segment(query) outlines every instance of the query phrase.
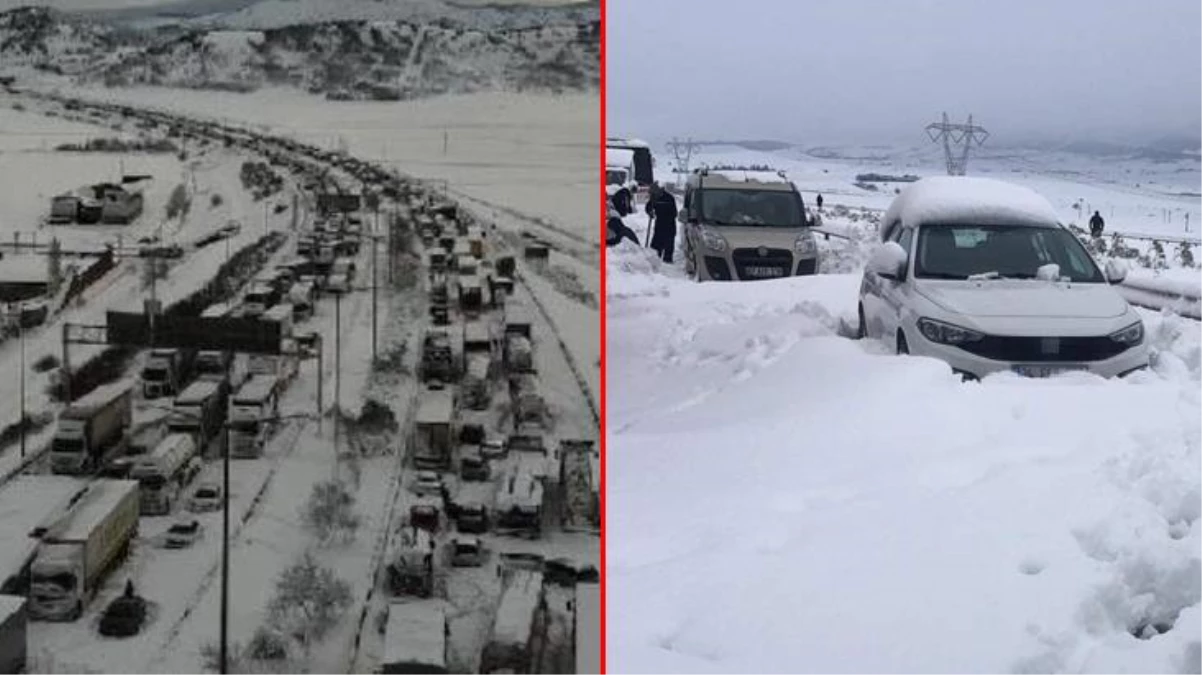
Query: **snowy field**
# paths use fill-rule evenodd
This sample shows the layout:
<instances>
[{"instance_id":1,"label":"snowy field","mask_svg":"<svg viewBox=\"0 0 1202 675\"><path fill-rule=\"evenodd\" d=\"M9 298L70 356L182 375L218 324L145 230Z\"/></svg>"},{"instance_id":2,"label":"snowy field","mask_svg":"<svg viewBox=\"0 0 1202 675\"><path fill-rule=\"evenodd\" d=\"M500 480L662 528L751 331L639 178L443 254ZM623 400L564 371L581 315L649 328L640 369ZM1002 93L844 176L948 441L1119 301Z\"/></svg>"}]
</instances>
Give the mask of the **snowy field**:
<instances>
[{"instance_id":1,"label":"snowy field","mask_svg":"<svg viewBox=\"0 0 1202 675\"><path fill-rule=\"evenodd\" d=\"M841 324L854 325L858 284L880 213L894 196L857 189L853 175L870 171L935 175L902 163L839 161L707 148L700 160L712 164L772 164L797 181L812 209L814 192L824 194L825 229L852 237L819 241L824 275L756 283L699 285L684 277L679 245L676 265L666 266L628 242L607 251L608 603L624 609L607 626L611 672L1198 672L1202 669L1200 527L1202 453L1202 338L1198 321L1144 310L1155 367L1119 382L1081 374L1029 381L1005 374L965 384L935 359L896 356L885 345L841 337ZM1042 169L1013 173L1001 162L990 174L1036 188L1072 223L1072 200L1093 198L1111 227L1171 235L1187 211L1196 225L1199 199L1118 186L1094 175L1066 179ZM1168 270L1135 269L1132 277L1198 292L1199 271L1176 262ZM1155 223L1163 208L1179 209L1174 225ZM647 217L629 216L626 223L642 236Z\"/></svg>"}]
</instances>

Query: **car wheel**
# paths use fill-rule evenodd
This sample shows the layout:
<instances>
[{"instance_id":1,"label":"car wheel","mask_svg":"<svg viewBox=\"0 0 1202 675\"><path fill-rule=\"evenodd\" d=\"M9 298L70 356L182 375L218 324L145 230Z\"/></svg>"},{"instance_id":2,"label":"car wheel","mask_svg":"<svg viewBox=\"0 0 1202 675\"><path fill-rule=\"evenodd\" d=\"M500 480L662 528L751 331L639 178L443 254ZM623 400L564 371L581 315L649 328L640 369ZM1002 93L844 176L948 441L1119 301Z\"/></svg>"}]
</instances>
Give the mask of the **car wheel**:
<instances>
[{"instance_id":1,"label":"car wheel","mask_svg":"<svg viewBox=\"0 0 1202 675\"><path fill-rule=\"evenodd\" d=\"M897 339L896 350L898 355L908 355L909 353L908 344L904 332L899 328L897 335Z\"/></svg>"},{"instance_id":2,"label":"car wheel","mask_svg":"<svg viewBox=\"0 0 1202 675\"><path fill-rule=\"evenodd\" d=\"M856 339L865 339L867 336L867 329L863 307L862 304L858 306L858 323L856 333Z\"/></svg>"}]
</instances>

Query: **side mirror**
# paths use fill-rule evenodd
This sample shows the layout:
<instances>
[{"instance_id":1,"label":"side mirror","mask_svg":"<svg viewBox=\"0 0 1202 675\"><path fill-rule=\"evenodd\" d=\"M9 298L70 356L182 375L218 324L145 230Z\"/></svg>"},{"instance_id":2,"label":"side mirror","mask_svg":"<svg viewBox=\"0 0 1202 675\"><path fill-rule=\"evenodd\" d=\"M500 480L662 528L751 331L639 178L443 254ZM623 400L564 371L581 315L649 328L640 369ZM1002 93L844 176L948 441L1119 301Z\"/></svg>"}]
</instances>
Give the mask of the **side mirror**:
<instances>
[{"instance_id":1,"label":"side mirror","mask_svg":"<svg viewBox=\"0 0 1202 675\"><path fill-rule=\"evenodd\" d=\"M1114 284L1119 284L1123 282L1128 274L1129 270L1128 264L1125 261L1116 259L1111 259L1106 263L1104 273L1109 283Z\"/></svg>"},{"instance_id":2,"label":"side mirror","mask_svg":"<svg viewBox=\"0 0 1202 675\"><path fill-rule=\"evenodd\" d=\"M896 281L902 278L908 261L908 257L904 249L896 242L887 242L871 254L867 266L870 271L883 278Z\"/></svg>"}]
</instances>

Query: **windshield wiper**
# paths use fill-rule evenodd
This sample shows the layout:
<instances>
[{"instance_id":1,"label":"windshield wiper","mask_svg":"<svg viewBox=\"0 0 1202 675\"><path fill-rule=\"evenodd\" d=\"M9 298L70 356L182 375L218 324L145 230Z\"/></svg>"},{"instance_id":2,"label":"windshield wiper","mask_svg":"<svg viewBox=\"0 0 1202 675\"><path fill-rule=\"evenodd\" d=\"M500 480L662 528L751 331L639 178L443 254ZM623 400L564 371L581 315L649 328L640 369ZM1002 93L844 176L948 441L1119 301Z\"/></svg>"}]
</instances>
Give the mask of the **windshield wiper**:
<instances>
[{"instance_id":1,"label":"windshield wiper","mask_svg":"<svg viewBox=\"0 0 1202 675\"><path fill-rule=\"evenodd\" d=\"M991 271L987 272L975 274L967 276L966 280L972 281L977 280L1005 280L1011 278L1003 275L996 271Z\"/></svg>"}]
</instances>

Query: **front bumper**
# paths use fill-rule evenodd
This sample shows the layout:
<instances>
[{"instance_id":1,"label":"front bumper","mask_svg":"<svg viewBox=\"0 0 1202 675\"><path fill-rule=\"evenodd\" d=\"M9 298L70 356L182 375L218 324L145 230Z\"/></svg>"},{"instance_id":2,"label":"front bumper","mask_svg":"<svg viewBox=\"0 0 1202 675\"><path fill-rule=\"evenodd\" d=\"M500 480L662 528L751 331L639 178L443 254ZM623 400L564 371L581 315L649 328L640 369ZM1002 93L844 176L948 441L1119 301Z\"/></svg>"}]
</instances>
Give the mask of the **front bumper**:
<instances>
[{"instance_id":1,"label":"front bumper","mask_svg":"<svg viewBox=\"0 0 1202 675\"><path fill-rule=\"evenodd\" d=\"M1146 342L1125 350L1111 357L1094 361L1012 361L991 359L976 355L957 347L928 341L916 328L906 332L911 355L934 357L944 361L956 372L974 379L980 379L999 372L1014 372L1016 367L1031 366L1037 368L1072 370L1088 372L1107 378L1121 377L1149 366L1149 354Z\"/></svg>"},{"instance_id":2,"label":"front bumper","mask_svg":"<svg viewBox=\"0 0 1202 675\"><path fill-rule=\"evenodd\" d=\"M700 251L701 257L698 262L696 274L699 281L748 281L810 275L817 273L818 267L818 254L800 255L784 249L767 249L766 254L761 257L756 249L736 249L722 253L711 251Z\"/></svg>"}]
</instances>

